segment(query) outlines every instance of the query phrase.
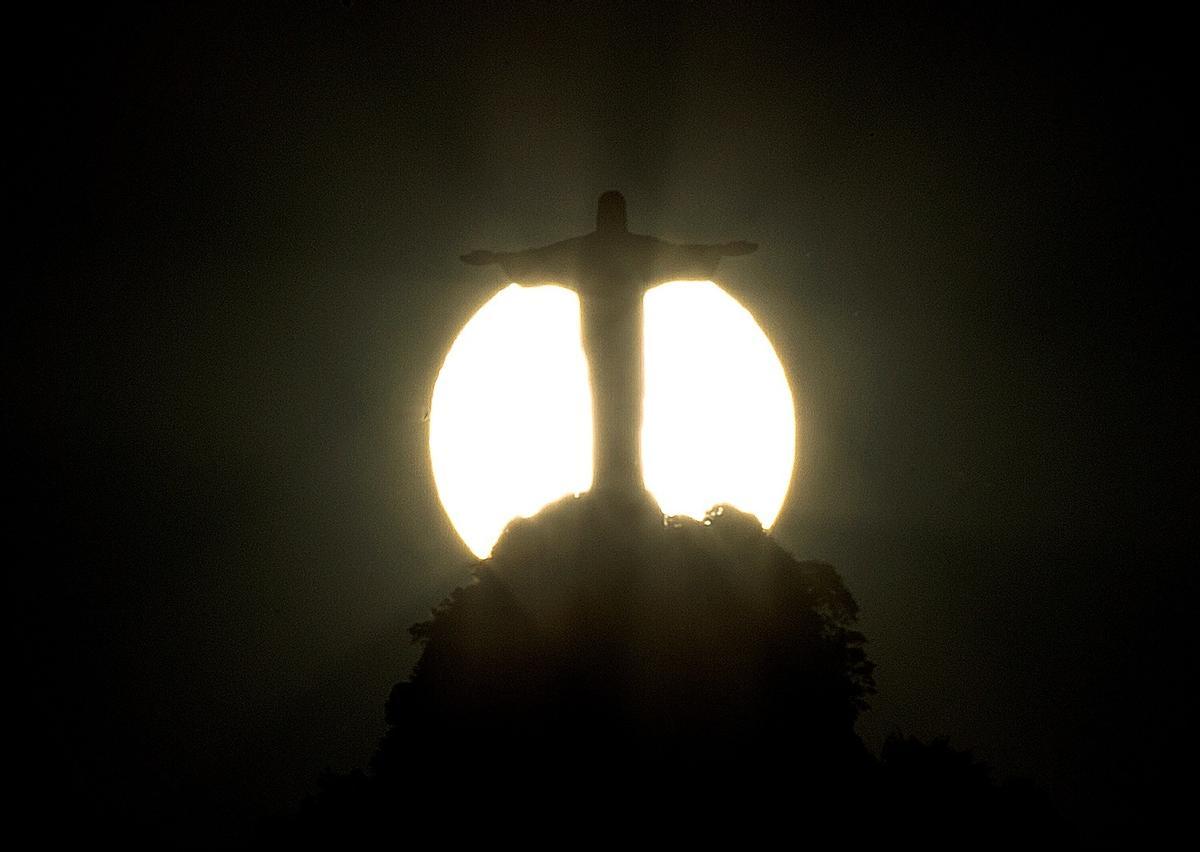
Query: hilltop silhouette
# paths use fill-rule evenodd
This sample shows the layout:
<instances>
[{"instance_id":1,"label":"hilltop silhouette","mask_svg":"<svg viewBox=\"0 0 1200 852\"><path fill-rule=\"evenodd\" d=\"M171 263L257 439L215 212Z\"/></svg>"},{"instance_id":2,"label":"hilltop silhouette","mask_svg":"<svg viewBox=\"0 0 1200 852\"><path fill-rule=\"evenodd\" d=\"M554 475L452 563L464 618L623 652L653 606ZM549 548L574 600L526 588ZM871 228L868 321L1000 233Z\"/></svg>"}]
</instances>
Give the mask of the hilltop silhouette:
<instances>
[{"instance_id":1,"label":"hilltop silhouette","mask_svg":"<svg viewBox=\"0 0 1200 852\"><path fill-rule=\"evenodd\" d=\"M792 558L751 517L728 507L716 508L705 520L665 519L651 502L589 494L559 501L532 518L513 522L474 576L410 631L424 650L410 677L395 686L385 706L389 728L365 772L325 776L291 828L291 841L323 846L357 837L383 840L411 827L436 828L461 839L536 836L540 842L625 841L635 837L693 841L764 842L785 834L797 840L907 839L978 846L1061 839L1061 826L1044 798L1029 786L994 784L987 768L942 740L927 744L895 734L877 758L853 729L875 687L854 600L831 565Z\"/></svg>"}]
</instances>

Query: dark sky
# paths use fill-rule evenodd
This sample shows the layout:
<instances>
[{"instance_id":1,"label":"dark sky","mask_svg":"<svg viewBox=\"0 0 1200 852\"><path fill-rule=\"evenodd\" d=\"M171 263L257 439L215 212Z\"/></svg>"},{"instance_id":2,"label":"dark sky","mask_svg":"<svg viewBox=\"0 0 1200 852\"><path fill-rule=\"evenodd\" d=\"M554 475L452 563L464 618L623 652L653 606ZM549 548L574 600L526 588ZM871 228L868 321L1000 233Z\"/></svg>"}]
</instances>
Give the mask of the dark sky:
<instances>
[{"instance_id":1,"label":"dark sky","mask_svg":"<svg viewBox=\"0 0 1200 852\"><path fill-rule=\"evenodd\" d=\"M5 312L15 497L9 574L28 753L22 764L33 786L112 817L202 802L234 815L291 805L323 768L362 765L383 728L382 701L413 659L404 629L468 576L469 556L444 519L432 489L423 417L440 361L458 328L501 284L497 272L461 266L457 255L475 248L519 248L589 231L600 191L623 190L633 230L684 241L757 240L759 253L727 265L726 285L758 316L788 368L801 418L798 470L776 537L800 557L832 561L859 601L881 690L860 729L873 744L891 729L949 737L1008 775L1031 775L1096 837L1155 826L1183 797L1164 774L1180 758L1189 715L1178 686L1196 677L1183 619L1192 586L1187 493L1195 481L1194 298L1176 237L1195 173L1181 23L1140 10L1099 18L1091 11L828 8L788 4L329 4L226 9L46 10L13 25L12 79L22 113L15 127L16 305Z\"/></svg>"}]
</instances>

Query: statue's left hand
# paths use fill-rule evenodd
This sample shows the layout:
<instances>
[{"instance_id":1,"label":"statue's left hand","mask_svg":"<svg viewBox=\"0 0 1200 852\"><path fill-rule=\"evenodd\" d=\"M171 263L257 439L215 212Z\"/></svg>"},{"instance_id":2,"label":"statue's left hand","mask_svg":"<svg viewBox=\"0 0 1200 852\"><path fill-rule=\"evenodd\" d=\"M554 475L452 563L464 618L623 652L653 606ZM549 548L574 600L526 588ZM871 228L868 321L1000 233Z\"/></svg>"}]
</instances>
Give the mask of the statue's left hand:
<instances>
[{"instance_id":1,"label":"statue's left hand","mask_svg":"<svg viewBox=\"0 0 1200 852\"><path fill-rule=\"evenodd\" d=\"M483 250L477 250L459 257L466 264L479 266L490 265L499 262L500 258L498 254L494 252Z\"/></svg>"}]
</instances>

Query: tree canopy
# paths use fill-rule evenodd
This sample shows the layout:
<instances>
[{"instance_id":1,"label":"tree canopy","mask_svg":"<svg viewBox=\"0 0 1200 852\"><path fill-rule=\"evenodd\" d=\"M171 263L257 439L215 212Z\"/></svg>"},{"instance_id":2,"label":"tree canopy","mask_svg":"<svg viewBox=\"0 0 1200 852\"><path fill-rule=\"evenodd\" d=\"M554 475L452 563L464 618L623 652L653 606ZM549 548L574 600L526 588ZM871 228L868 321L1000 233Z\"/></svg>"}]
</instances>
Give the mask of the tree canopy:
<instances>
[{"instance_id":1,"label":"tree canopy","mask_svg":"<svg viewBox=\"0 0 1200 852\"><path fill-rule=\"evenodd\" d=\"M307 802L300 821L305 839L382 831L409 820L442 820L472 834L514 830L587 825L587 836L621 838L635 828L675 839L739 839L791 829L815 837L884 835L899 824L915 831L913 790L957 794L946 801L999 802L986 769L945 745L894 738L880 760L865 747L853 728L875 688L863 635L855 629L858 606L831 565L792 558L751 516L720 506L701 521L663 517L653 505L587 495L564 499L531 518L512 523L488 558L475 564L472 582L457 589L410 632L423 651L409 678L395 686L385 706L389 728L365 772L323 778L321 794ZM992 805L960 813L992 814ZM948 824L925 820L926 830Z\"/></svg>"}]
</instances>

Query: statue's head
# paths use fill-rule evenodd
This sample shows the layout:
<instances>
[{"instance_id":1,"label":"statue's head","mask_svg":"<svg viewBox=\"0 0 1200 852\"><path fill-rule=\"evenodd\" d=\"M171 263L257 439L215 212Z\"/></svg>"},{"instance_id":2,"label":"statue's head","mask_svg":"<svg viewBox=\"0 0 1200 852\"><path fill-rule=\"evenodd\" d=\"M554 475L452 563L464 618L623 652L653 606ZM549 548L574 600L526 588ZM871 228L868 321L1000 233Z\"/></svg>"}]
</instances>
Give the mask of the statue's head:
<instances>
[{"instance_id":1,"label":"statue's head","mask_svg":"<svg viewBox=\"0 0 1200 852\"><path fill-rule=\"evenodd\" d=\"M596 230L600 232L627 232L626 206L624 197L619 191L611 190L603 193L599 198L597 209Z\"/></svg>"}]
</instances>

